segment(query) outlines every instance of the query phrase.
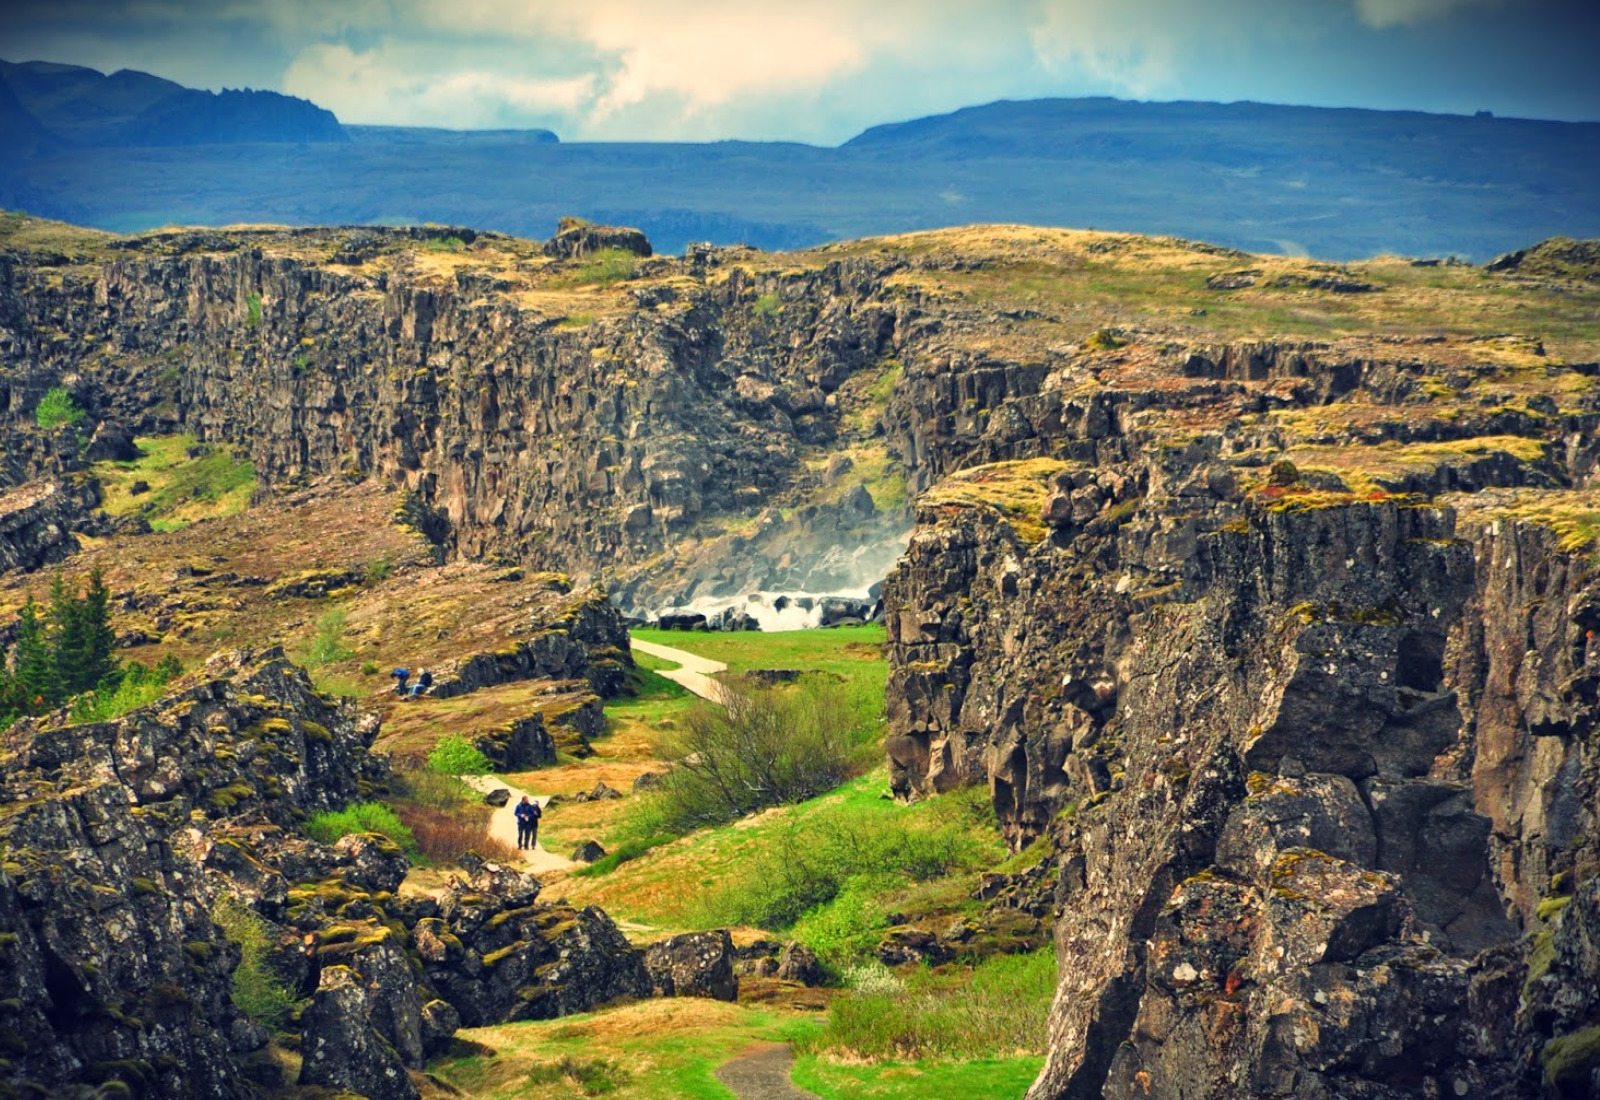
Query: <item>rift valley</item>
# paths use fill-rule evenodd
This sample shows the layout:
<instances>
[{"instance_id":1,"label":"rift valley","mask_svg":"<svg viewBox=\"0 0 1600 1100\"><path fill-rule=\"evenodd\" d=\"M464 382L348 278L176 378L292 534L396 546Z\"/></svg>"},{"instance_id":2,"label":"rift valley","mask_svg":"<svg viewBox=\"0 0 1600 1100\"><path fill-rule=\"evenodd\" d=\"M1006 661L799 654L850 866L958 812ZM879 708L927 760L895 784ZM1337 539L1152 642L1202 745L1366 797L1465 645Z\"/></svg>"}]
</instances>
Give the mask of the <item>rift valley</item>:
<instances>
[{"instance_id":1,"label":"rift valley","mask_svg":"<svg viewBox=\"0 0 1600 1100\"><path fill-rule=\"evenodd\" d=\"M755 1037L796 1043L876 996L910 1014L913 991L1014 958L1047 958L1034 1038L1010 1045L1021 1084L959 1085L988 1071L901 1040L902 1061L950 1097L1582 1097L1600 1094L1600 550L1600 245L1557 238L1481 266L1390 257L1343 264L1258 255L1177 239L993 225L872 239L785 253L705 246L657 257L640 233L572 223L548 243L448 227L178 230L127 238L4 214L0 240L0 623L50 587L105 579L121 658L182 663L165 692L111 717L68 708L16 717L0 740L0 1095L254 1096L759 1095L712 1073ZM698 722L630 647L629 628L668 608L770 592L830 592L881 582L881 623L806 636L685 632L673 643L773 681L835 681L883 693L848 783L718 829L678 830L620 848L622 819L690 761L663 748ZM415 765L451 738L526 789L563 794L542 825L546 847L604 834L617 859L531 872L509 851L422 859L376 827L319 839L311 825L356 804L418 803ZM741 865L791 866L843 830L857 851L934 814L955 856L872 894L865 871L784 911L698 902ZM852 1063L821 1046L804 1083L829 1095L919 1096ZM388 690L392 665L430 668L434 691L414 704ZM668 1050L693 1002L709 1062Z\"/></svg>"}]
</instances>

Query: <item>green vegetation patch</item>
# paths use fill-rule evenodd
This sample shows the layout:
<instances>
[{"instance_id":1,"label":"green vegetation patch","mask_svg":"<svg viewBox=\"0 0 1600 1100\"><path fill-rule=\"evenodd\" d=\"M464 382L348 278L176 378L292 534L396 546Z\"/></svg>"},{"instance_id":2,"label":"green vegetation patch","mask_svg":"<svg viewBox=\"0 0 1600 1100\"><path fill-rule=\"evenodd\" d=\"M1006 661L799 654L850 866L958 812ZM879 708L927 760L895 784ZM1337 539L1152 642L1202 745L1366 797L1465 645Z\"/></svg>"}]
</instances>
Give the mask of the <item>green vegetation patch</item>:
<instances>
[{"instance_id":1,"label":"green vegetation patch","mask_svg":"<svg viewBox=\"0 0 1600 1100\"><path fill-rule=\"evenodd\" d=\"M1048 1013L1056 981L1056 966L1052 948L1025 955L999 956L985 960L975 967L919 968L901 977L874 963L847 973L852 989L833 1002L826 1027L801 1042L806 1050L854 1060L957 1060L1043 1054L1047 1039Z\"/></svg>"},{"instance_id":2,"label":"green vegetation patch","mask_svg":"<svg viewBox=\"0 0 1600 1100\"><path fill-rule=\"evenodd\" d=\"M610 287L631 277L636 269L638 257L630 251L616 248L607 248L598 250L551 280L551 285L558 288L569 288L583 286Z\"/></svg>"},{"instance_id":3,"label":"green vegetation patch","mask_svg":"<svg viewBox=\"0 0 1600 1100\"><path fill-rule=\"evenodd\" d=\"M272 1032L281 1029L295 1001L284 982L271 966L271 954L275 947L273 934L264 920L244 905L230 897L223 897L212 909L212 918L227 939L241 948L241 959L232 976L233 1003L256 1024Z\"/></svg>"},{"instance_id":4,"label":"green vegetation patch","mask_svg":"<svg viewBox=\"0 0 1600 1100\"><path fill-rule=\"evenodd\" d=\"M312 817L303 827L306 835L322 843L331 844L348 835L366 833L382 835L409 853L417 852L416 841L410 829L404 825L392 806L379 802L357 802L339 811L322 812Z\"/></svg>"},{"instance_id":5,"label":"green vegetation patch","mask_svg":"<svg viewBox=\"0 0 1600 1100\"><path fill-rule=\"evenodd\" d=\"M439 774L449 776L476 775L488 774L494 770L493 765L481 750L465 738L458 735L448 735L442 739L427 756L429 768Z\"/></svg>"},{"instance_id":6,"label":"green vegetation patch","mask_svg":"<svg viewBox=\"0 0 1600 1100\"><path fill-rule=\"evenodd\" d=\"M142 456L131 462L99 462L91 468L104 489L104 510L115 516L143 515L157 531L178 530L200 520L237 514L247 508L255 485L254 465L221 447L203 447L193 459L188 454L198 446L192 435L161 437L143 437L135 440ZM133 490L141 481L146 487L136 494Z\"/></svg>"},{"instance_id":7,"label":"green vegetation patch","mask_svg":"<svg viewBox=\"0 0 1600 1100\"><path fill-rule=\"evenodd\" d=\"M75 426L83 421L87 414L75 401L68 390L62 387L56 387L47 391L41 399L35 411L36 422L41 428L50 429L62 426Z\"/></svg>"},{"instance_id":8,"label":"green vegetation patch","mask_svg":"<svg viewBox=\"0 0 1600 1100\"><path fill-rule=\"evenodd\" d=\"M996 1097L1022 1097L1042 1069L1044 1057L1031 1056L965 1061L885 1061L866 1064L845 1064L809 1053L798 1058L791 1075L792 1082L826 1100L926 1100L932 1096L942 1100L992 1100Z\"/></svg>"}]
</instances>

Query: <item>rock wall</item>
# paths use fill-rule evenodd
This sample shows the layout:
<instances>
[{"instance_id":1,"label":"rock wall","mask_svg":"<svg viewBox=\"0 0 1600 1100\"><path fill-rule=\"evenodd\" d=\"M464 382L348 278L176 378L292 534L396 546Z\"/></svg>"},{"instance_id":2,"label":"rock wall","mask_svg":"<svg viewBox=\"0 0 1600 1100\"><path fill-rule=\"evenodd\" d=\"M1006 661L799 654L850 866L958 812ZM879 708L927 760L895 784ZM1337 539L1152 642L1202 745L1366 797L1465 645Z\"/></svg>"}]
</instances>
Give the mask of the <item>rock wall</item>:
<instances>
[{"instance_id":1,"label":"rock wall","mask_svg":"<svg viewBox=\"0 0 1600 1100\"><path fill-rule=\"evenodd\" d=\"M111 420L141 432L182 429L247 448L263 481L283 485L334 472L372 474L404 485L446 517L461 555L514 554L536 565L588 576L645 562L709 517L754 515L797 480L803 448L832 440L840 428L835 393L848 378L889 354L897 341L897 305L883 293L884 266L842 259L821 270L757 277L730 264L741 252L706 251L692 262L653 259L664 274L686 276L640 288L631 311L568 323L561 313L524 308L508 283L476 270L442 278L271 254L226 234L202 234L186 244L128 248L102 265L52 269L0 256L0 408L10 412L9 434L32 440L26 419L45 388L66 383L95 422ZM45 473L49 464L40 455L5 472L13 483ZM782 568L766 561L749 579L781 581ZM783 305L763 312L750 307L760 294ZM647 600L669 579L645 583Z\"/></svg>"},{"instance_id":2,"label":"rock wall","mask_svg":"<svg viewBox=\"0 0 1600 1100\"><path fill-rule=\"evenodd\" d=\"M1267 469L1282 447L1238 421L1218 432L1157 430L1174 408L1249 407L1284 373L1307 399L1406 392L1384 363L1317 364L1298 354L1232 351L1182 360L1182 378L1244 375L1237 387L1194 381L1143 392L1101 389L1085 400L1052 386L1010 400L1019 436L992 451L1002 465L944 480L923 500L907 556L887 582L891 784L906 798L985 781L1011 845L1053 844L1059 868L1055 934L1061 977L1052 1011L1049 1059L1029 1097L1580 1096L1591 1080L1590 928L1576 899L1596 881L1600 796L1592 719L1595 694L1592 551L1506 486L1551 485L1541 505L1559 510L1592 472L1592 423L1572 419L1558 460L1441 460L1362 494ZM1460 427L1393 418L1382 430L1407 439ZM1557 424L1523 430L1549 439Z\"/></svg>"},{"instance_id":3,"label":"rock wall","mask_svg":"<svg viewBox=\"0 0 1600 1100\"><path fill-rule=\"evenodd\" d=\"M0 1096L59 1095L70 1087L102 1084L137 1098L243 1098L285 1083L277 1063L259 1053L269 1038L234 983L247 939L257 940L253 990L267 978L281 990L280 1040L300 1044L301 1082L391 1100L418 1096L409 1072L444 1050L457 1027L580 1012L615 998L650 996L652 984L643 959L602 911L539 903L535 877L479 860L439 898L398 893L411 864L398 846L382 835L354 834L326 846L297 832L308 816L373 796L387 776L387 760L368 752L378 723L356 715L353 704L318 696L303 672L273 651L219 655L162 701L107 723L71 724L64 714L17 721L0 742Z\"/></svg>"}]
</instances>

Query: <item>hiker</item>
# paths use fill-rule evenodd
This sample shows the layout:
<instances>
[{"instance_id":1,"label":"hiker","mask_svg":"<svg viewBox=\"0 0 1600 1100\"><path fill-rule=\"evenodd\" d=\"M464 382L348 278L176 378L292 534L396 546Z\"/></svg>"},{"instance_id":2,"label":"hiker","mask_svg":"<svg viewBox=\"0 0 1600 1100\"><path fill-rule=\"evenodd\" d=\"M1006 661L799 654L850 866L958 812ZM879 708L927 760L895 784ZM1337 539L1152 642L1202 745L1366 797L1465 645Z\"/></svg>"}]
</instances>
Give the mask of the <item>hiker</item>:
<instances>
[{"instance_id":1,"label":"hiker","mask_svg":"<svg viewBox=\"0 0 1600 1100\"><path fill-rule=\"evenodd\" d=\"M414 701L421 698L432 687L433 679L430 671L422 669L417 683L413 684L408 690L401 693L407 698Z\"/></svg>"},{"instance_id":2,"label":"hiker","mask_svg":"<svg viewBox=\"0 0 1600 1100\"><path fill-rule=\"evenodd\" d=\"M408 669L401 667L397 667L390 673L391 677L397 681L395 688L395 693L403 697L407 694L407 680L409 679L410 673Z\"/></svg>"},{"instance_id":3,"label":"hiker","mask_svg":"<svg viewBox=\"0 0 1600 1100\"><path fill-rule=\"evenodd\" d=\"M517 820L518 838L517 848L531 850L536 847L538 823L542 813L538 803L530 800L525 794L513 812Z\"/></svg>"}]
</instances>

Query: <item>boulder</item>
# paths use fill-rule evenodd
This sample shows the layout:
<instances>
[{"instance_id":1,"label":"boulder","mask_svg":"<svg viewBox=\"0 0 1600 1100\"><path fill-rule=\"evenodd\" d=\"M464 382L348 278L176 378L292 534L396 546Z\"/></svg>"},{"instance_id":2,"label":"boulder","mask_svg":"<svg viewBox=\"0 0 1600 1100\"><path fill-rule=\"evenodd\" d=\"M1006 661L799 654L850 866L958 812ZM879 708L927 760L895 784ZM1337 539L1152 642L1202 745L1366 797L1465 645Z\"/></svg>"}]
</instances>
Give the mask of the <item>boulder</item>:
<instances>
[{"instance_id":1,"label":"boulder","mask_svg":"<svg viewBox=\"0 0 1600 1100\"><path fill-rule=\"evenodd\" d=\"M575 847L570 858L575 862L592 863L605 857L606 853L603 847L593 840L585 840Z\"/></svg>"},{"instance_id":2,"label":"boulder","mask_svg":"<svg viewBox=\"0 0 1600 1100\"><path fill-rule=\"evenodd\" d=\"M510 797L510 791L506 788L496 788L484 794L484 803L492 807L501 808L508 804Z\"/></svg>"},{"instance_id":3,"label":"boulder","mask_svg":"<svg viewBox=\"0 0 1600 1100\"><path fill-rule=\"evenodd\" d=\"M420 1094L396 1051L375 1032L370 1022L373 1001L359 976L347 966L333 966L323 970L315 996L303 1015L303 1061L298 1084L350 1090L372 1100L419 1100Z\"/></svg>"},{"instance_id":4,"label":"boulder","mask_svg":"<svg viewBox=\"0 0 1600 1100\"><path fill-rule=\"evenodd\" d=\"M738 981L733 968L735 954L730 934L726 930L683 934L650 945L645 951L645 964L656 992L660 996L695 996L727 1001L737 1001Z\"/></svg>"},{"instance_id":5,"label":"boulder","mask_svg":"<svg viewBox=\"0 0 1600 1100\"><path fill-rule=\"evenodd\" d=\"M776 975L780 979L799 983L808 986L820 985L825 981L826 975L816 954L807 946L797 941L792 941L784 946L778 960Z\"/></svg>"}]
</instances>

